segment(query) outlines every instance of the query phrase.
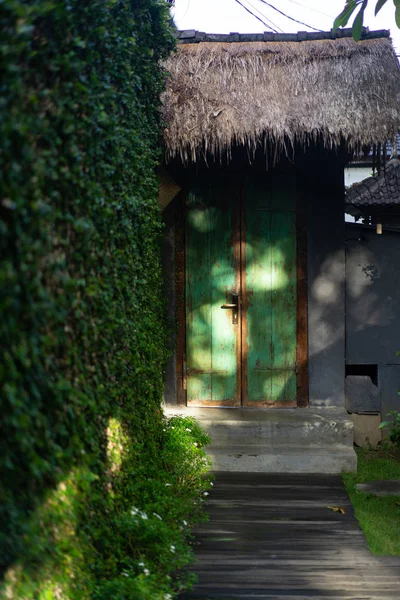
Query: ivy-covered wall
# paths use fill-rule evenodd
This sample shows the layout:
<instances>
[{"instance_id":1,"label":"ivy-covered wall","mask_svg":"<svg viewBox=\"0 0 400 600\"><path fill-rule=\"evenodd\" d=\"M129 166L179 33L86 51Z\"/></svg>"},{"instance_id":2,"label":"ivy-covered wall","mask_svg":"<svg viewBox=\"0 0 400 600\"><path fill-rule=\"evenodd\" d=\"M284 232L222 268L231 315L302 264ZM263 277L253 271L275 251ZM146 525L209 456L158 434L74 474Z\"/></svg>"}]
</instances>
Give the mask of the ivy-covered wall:
<instances>
[{"instance_id":1,"label":"ivy-covered wall","mask_svg":"<svg viewBox=\"0 0 400 600\"><path fill-rule=\"evenodd\" d=\"M163 554L162 544L169 544L171 564L162 566L166 591L170 568L175 568L170 541L180 509L170 517L170 527L158 513L148 531L129 530L140 525L141 507L172 503L174 481L168 484L168 467L161 449L169 443L160 408L166 352L165 318L159 259L160 220L155 170L160 148L159 98L164 76L158 62L174 48L165 0L4 0L0 1L1 58L0 145L1 177L0 226L0 339L1 426L0 445L1 566L6 583L6 598L160 598L160 581L151 583L150 567L144 566L143 557Z\"/></svg>"}]
</instances>

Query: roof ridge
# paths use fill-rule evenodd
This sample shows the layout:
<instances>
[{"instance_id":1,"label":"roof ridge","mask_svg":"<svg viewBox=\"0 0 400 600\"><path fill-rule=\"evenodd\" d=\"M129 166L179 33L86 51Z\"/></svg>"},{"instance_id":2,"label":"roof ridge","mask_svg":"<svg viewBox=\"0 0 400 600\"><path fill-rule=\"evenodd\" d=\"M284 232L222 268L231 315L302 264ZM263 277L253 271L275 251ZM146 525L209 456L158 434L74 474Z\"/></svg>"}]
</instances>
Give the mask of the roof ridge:
<instances>
[{"instance_id":1,"label":"roof ridge","mask_svg":"<svg viewBox=\"0 0 400 600\"><path fill-rule=\"evenodd\" d=\"M222 34L201 32L193 29L176 31L175 33L178 43L223 42L297 42L307 41L330 40L352 37L352 32L351 28L345 28L333 33L332 30L328 31L314 32L300 31L296 33L274 33L270 32L258 33L244 33L232 32L228 34ZM361 40L375 39L380 38L390 38L390 30L383 30L369 31L369 28L363 26Z\"/></svg>"}]
</instances>

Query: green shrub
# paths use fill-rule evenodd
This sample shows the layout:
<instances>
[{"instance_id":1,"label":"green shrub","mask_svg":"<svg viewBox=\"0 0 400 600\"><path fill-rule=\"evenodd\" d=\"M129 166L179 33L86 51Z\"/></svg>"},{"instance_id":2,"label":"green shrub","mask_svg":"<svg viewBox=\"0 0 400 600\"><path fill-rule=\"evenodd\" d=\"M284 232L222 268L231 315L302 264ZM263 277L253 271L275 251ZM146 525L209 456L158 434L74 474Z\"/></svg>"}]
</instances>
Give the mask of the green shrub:
<instances>
[{"instance_id":1,"label":"green shrub","mask_svg":"<svg viewBox=\"0 0 400 600\"><path fill-rule=\"evenodd\" d=\"M210 465L203 448L208 439L193 420L177 417L170 423L165 422L160 443L160 462L151 464L143 462L142 455L131 452L129 438L125 437L115 420L108 429L107 459L109 467L106 477L100 479L86 469L77 470L57 486L37 510L30 520L23 556L7 572L4 589L5 597L50 599L54 598L107 600L112 597L122 599L164 600L189 587L192 577L179 571L192 560L192 552L188 542L191 524L204 518L203 500L212 484L207 473Z\"/></svg>"},{"instance_id":2,"label":"green shrub","mask_svg":"<svg viewBox=\"0 0 400 600\"><path fill-rule=\"evenodd\" d=\"M107 596L155 598L176 588L167 578L190 556L182 532L172 519L188 514L190 502L177 509L175 478L168 494L164 481L176 471L172 454L166 464L161 454L168 445L160 404L167 347L159 254L160 223L155 172L160 146L159 98L165 76L159 62L174 48L168 13L164 0L1 0L0 9L1 46L0 154L1 176L0 213L0 404L2 413L0 439L0 560L10 598L57 598L80 599ZM131 515L132 507L149 513L146 527ZM171 544L180 550L171 561Z\"/></svg>"},{"instance_id":3,"label":"green shrub","mask_svg":"<svg viewBox=\"0 0 400 600\"><path fill-rule=\"evenodd\" d=\"M203 431L198 423L193 417L176 416L169 419L166 426L169 433L166 439L163 451L163 455L170 472L170 479L174 482L177 492L183 497L189 499L191 495L195 500L198 496L199 488L203 488L198 476L199 473L205 475L211 467L211 462L201 449L211 441L208 435Z\"/></svg>"},{"instance_id":4,"label":"green shrub","mask_svg":"<svg viewBox=\"0 0 400 600\"><path fill-rule=\"evenodd\" d=\"M380 428L390 428L389 438L391 442L393 442L400 450L400 413L397 411L390 411L387 415L387 417L390 417L390 420L384 421L380 424Z\"/></svg>"}]
</instances>

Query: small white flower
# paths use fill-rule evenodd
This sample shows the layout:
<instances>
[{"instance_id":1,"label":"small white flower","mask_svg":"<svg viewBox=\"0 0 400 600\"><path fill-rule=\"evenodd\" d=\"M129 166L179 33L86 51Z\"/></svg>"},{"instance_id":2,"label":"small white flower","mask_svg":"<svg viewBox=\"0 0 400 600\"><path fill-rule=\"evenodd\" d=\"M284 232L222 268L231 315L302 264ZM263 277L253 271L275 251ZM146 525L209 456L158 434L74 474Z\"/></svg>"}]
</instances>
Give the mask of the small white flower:
<instances>
[{"instance_id":1,"label":"small white flower","mask_svg":"<svg viewBox=\"0 0 400 600\"><path fill-rule=\"evenodd\" d=\"M136 516L140 511L135 507L133 507L131 511L131 515L134 516Z\"/></svg>"},{"instance_id":2,"label":"small white flower","mask_svg":"<svg viewBox=\"0 0 400 600\"><path fill-rule=\"evenodd\" d=\"M188 524L186 520L184 520L182 521L184 526L187 526Z\"/></svg>"},{"instance_id":3,"label":"small white flower","mask_svg":"<svg viewBox=\"0 0 400 600\"><path fill-rule=\"evenodd\" d=\"M157 518L162 521L162 517L158 514L154 512L153 511L153 515Z\"/></svg>"},{"instance_id":4,"label":"small white flower","mask_svg":"<svg viewBox=\"0 0 400 600\"><path fill-rule=\"evenodd\" d=\"M192 444L196 447L198 446L198 443L196 443Z\"/></svg>"},{"instance_id":5,"label":"small white flower","mask_svg":"<svg viewBox=\"0 0 400 600\"><path fill-rule=\"evenodd\" d=\"M150 573L149 569L145 568L143 571L146 576L148 576Z\"/></svg>"},{"instance_id":6,"label":"small white flower","mask_svg":"<svg viewBox=\"0 0 400 600\"><path fill-rule=\"evenodd\" d=\"M139 562L138 565L140 567L144 567L145 566L144 562Z\"/></svg>"},{"instance_id":7,"label":"small white flower","mask_svg":"<svg viewBox=\"0 0 400 600\"><path fill-rule=\"evenodd\" d=\"M171 486L173 485L169 483L165 483L165 486Z\"/></svg>"},{"instance_id":8,"label":"small white flower","mask_svg":"<svg viewBox=\"0 0 400 600\"><path fill-rule=\"evenodd\" d=\"M175 546L173 545L170 546L170 550L173 554L175 551Z\"/></svg>"},{"instance_id":9,"label":"small white flower","mask_svg":"<svg viewBox=\"0 0 400 600\"><path fill-rule=\"evenodd\" d=\"M164 595L164 600L172 600L172 598L171 594L168 593Z\"/></svg>"},{"instance_id":10,"label":"small white flower","mask_svg":"<svg viewBox=\"0 0 400 600\"><path fill-rule=\"evenodd\" d=\"M210 485L213 486L214 485L213 482L210 482Z\"/></svg>"},{"instance_id":11,"label":"small white flower","mask_svg":"<svg viewBox=\"0 0 400 600\"><path fill-rule=\"evenodd\" d=\"M125 572L123 572L122 575L126 577L129 577L129 574Z\"/></svg>"},{"instance_id":12,"label":"small white flower","mask_svg":"<svg viewBox=\"0 0 400 600\"><path fill-rule=\"evenodd\" d=\"M191 432L192 430L190 428L186 428L186 431Z\"/></svg>"},{"instance_id":13,"label":"small white flower","mask_svg":"<svg viewBox=\"0 0 400 600\"><path fill-rule=\"evenodd\" d=\"M147 514L145 512L141 512L141 516L143 520L147 520L148 518Z\"/></svg>"},{"instance_id":14,"label":"small white flower","mask_svg":"<svg viewBox=\"0 0 400 600\"><path fill-rule=\"evenodd\" d=\"M203 492L204 497L205 496L208 496L210 494L207 492Z\"/></svg>"}]
</instances>

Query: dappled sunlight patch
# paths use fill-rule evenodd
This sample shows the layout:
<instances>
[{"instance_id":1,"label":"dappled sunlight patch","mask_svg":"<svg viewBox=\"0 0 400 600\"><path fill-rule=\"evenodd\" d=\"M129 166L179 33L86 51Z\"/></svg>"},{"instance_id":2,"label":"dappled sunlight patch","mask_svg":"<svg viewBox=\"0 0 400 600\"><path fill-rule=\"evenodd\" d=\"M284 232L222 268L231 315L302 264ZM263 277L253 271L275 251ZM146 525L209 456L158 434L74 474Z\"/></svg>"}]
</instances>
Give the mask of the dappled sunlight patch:
<instances>
[{"instance_id":1,"label":"dappled sunlight patch","mask_svg":"<svg viewBox=\"0 0 400 600\"><path fill-rule=\"evenodd\" d=\"M343 257L342 252L337 252L328 257L323 263L320 268L320 272L316 278L312 286L312 293L314 298L320 302L322 306L335 304L338 300L344 283L344 279L345 275L343 263Z\"/></svg>"},{"instance_id":2,"label":"dappled sunlight patch","mask_svg":"<svg viewBox=\"0 0 400 600\"><path fill-rule=\"evenodd\" d=\"M208 206L197 196L191 195L189 202L192 206L188 214L188 220L194 230L204 234L211 233L217 227L217 211L215 207Z\"/></svg>"},{"instance_id":3,"label":"dappled sunlight patch","mask_svg":"<svg viewBox=\"0 0 400 600\"><path fill-rule=\"evenodd\" d=\"M254 265L259 264L263 267L256 270L253 277L248 277L248 286L257 291L276 290L280 290L286 288L289 284L292 278L291 274L285 269L286 257L284 252L278 247L271 244L265 252L261 253L257 257L257 261L253 261ZM251 256L253 249L250 242L247 242L248 252Z\"/></svg>"},{"instance_id":4,"label":"dappled sunlight patch","mask_svg":"<svg viewBox=\"0 0 400 600\"><path fill-rule=\"evenodd\" d=\"M100 581L94 596L96 600L109 600L112 596L156 600L174 597L190 585L192 575L179 571L193 559L193 552L187 541L191 524L205 518L203 503L211 485L208 473L210 463L205 454L204 445L210 440L194 419L175 417L170 420L164 419L158 432L160 443L156 462L149 462L148 449L144 446L137 452L123 452L119 470L113 472L112 486L118 491L121 481L129 481L124 498L118 498L116 494L107 494L113 509L108 511L107 529L113 530L113 538L108 565L114 575L110 581ZM124 448L124 436L119 422L115 419L109 421L107 429L113 431ZM179 576L171 577L171 573ZM113 552L118 547L118 553Z\"/></svg>"},{"instance_id":5,"label":"dappled sunlight patch","mask_svg":"<svg viewBox=\"0 0 400 600\"><path fill-rule=\"evenodd\" d=\"M107 461L109 474L117 472L121 469L122 462L127 449L128 441L127 437L124 433L120 422L117 418L109 418L106 432L107 436Z\"/></svg>"},{"instance_id":6,"label":"dappled sunlight patch","mask_svg":"<svg viewBox=\"0 0 400 600\"><path fill-rule=\"evenodd\" d=\"M108 600L113 597L138 598L145 600L162 600L173 597L191 585L191 573L182 573L181 569L193 560L193 552L187 541L192 523L206 519L203 506L212 484L208 472L211 465L203 449L210 440L193 418L175 417L169 420L160 420L154 433L159 442L157 457L144 446L136 453L129 446L129 422L109 417L104 433L104 450L107 458L103 474L97 475L87 467L76 468L49 493L28 524L24 559L12 565L7 572L4 599L9 600L34 599L41 600L78 600L82 599ZM99 548L103 552L99 561Z\"/></svg>"},{"instance_id":7,"label":"dappled sunlight patch","mask_svg":"<svg viewBox=\"0 0 400 600\"><path fill-rule=\"evenodd\" d=\"M81 590L84 595L91 585L91 576L85 564L85 540L79 534L80 521L84 507L82 496L97 477L86 468L82 467L72 472L64 479L48 495L42 506L38 507L27 526L25 538L26 550L24 559L11 566L6 573L4 590L6 599L18 600L27 597L38 598L38 600L68 600Z\"/></svg>"}]
</instances>

